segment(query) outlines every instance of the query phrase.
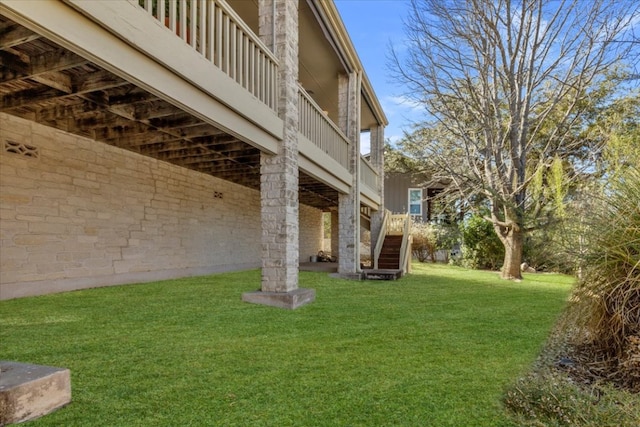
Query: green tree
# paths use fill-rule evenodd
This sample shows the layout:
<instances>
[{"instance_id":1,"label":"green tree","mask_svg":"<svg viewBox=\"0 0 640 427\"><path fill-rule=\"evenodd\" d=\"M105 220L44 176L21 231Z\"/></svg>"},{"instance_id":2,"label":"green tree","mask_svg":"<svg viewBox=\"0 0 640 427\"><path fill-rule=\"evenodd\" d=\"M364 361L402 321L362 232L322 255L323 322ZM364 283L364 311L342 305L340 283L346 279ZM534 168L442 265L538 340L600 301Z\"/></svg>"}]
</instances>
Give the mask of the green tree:
<instances>
[{"instance_id":1,"label":"green tree","mask_svg":"<svg viewBox=\"0 0 640 427\"><path fill-rule=\"evenodd\" d=\"M623 59L632 60L637 56L637 45L623 42L640 15L638 1L596 0L586 2L579 0L523 0L517 3L509 0L412 0L406 26L409 52L402 59L393 51L391 60L397 79L409 87L409 95L424 106L429 120L406 139L423 153L420 157L434 172L434 178L446 177L454 190L472 206L485 204L489 209L485 218L490 221L505 249L502 278L521 278L520 267L525 236L532 220L541 215L543 205L530 198L527 191L535 179L558 176L560 164L564 172L565 161L578 153L588 157L590 150L580 151L573 136L583 131L581 120L606 73Z\"/></svg>"}]
</instances>

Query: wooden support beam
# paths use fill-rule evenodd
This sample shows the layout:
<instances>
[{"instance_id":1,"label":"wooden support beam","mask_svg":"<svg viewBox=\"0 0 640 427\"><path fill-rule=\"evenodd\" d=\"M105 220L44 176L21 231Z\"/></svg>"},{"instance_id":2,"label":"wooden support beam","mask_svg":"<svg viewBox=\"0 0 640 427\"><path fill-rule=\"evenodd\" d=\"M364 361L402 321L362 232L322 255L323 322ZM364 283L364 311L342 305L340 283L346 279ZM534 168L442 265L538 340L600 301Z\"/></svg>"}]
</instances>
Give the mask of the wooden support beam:
<instances>
[{"instance_id":1,"label":"wooden support beam","mask_svg":"<svg viewBox=\"0 0 640 427\"><path fill-rule=\"evenodd\" d=\"M58 50L46 52L42 54L30 57L30 74L35 75L46 72L57 71L61 71L88 64L90 62L85 59L70 51L63 49L58 49Z\"/></svg>"},{"instance_id":2,"label":"wooden support beam","mask_svg":"<svg viewBox=\"0 0 640 427\"><path fill-rule=\"evenodd\" d=\"M5 50L40 38L41 36L22 26L15 24L1 29L0 32L0 50Z\"/></svg>"},{"instance_id":3,"label":"wooden support beam","mask_svg":"<svg viewBox=\"0 0 640 427\"><path fill-rule=\"evenodd\" d=\"M170 116L178 114L183 111L163 100L154 99L148 102L134 104L130 104L134 108L135 114L135 118L138 120L146 120Z\"/></svg>"},{"instance_id":4,"label":"wooden support beam","mask_svg":"<svg viewBox=\"0 0 640 427\"><path fill-rule=\"evenodd\" d=\"M69 94L73 93L73 85L72 80L70 76L61 72L53 72L41 73L41 74L30 76L31 79L39 83L58 90L64 93Z\"/></svg>"},{"instance_id":5,"label":"wooden support beam","mask_svg":"<svg viewBox=\"0 0 640 427\"><path fill-rule=\"evenodd\" d=\"M126 85L130 85L130 83L115 75L105 70L101 70L96 72L85 74L76 83L76 93L80 94L101 91Z\"/></svg>"},{"instance_id":6,"label":"wooden support beam","mask_svg":"<svg viewBox=\"0 0 640 427\"><path fill-rule=\"evenodd\" d=\"M50 107L37 109L35 113L35 121L39 122L55 120L64 117L79 117L86 114L91 114L97 110L98 106L94 103L82 100L80 100L73 104L57 105Z\"/></svg>"},{"instance_id":7,"label":"wooden support beam","mask_svg":"<svg viewBox=\"0 0 640 427\"><path fill-rule=\"evenodd\" d=\"M63 96L68 96L68 94L63 93L56 89L38 87L40 88L30 89L3 96L0 100L0 111L4 111L31 105Z\"/></svg>"},{"instance_id":8,"label":"wooden support beam","mask_svg":"<svg viewBox=\"0 0 640 427\"><path fill-rule=\"evenodd\" d=\"M152 130L148 130L147 132L143 132L136 134L132 134L116 136L112 136L107 138L101 139L101 141L115 146L124 147L126 146L136 148L136 151L142 152L142 147L147 145L160 144L171 141L176 141L180 139L172 135L165 134Z\"/></svg>"},{"instance_id":9,"label":"wooden support beam","mask_svg":"<svg viewBox=\"0 0 640 427\"><path fill-rule=\"evenodd\" d=\"M46 52L41 54L32 56L27 59L17 56L10 52L0 51L0 65L2 66L0 74L0 84L9 83L18 80L22 80L26 78L33 78L42 74L62 71L89 63L85 59L67 50L59 49L60 50Z\"/></svg>"}]
</instances>

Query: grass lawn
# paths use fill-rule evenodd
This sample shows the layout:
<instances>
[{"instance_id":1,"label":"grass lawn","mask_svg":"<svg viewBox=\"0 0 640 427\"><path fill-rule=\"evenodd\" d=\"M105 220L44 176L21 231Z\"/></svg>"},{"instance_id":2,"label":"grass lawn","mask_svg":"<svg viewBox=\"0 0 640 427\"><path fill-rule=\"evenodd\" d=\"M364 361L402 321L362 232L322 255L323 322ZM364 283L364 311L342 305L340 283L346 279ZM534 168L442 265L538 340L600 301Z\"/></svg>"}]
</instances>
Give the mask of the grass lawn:
<instances>
[{"instance_id":1,"label":"grass lawn","mask_svg":"<svg viewBox=\"0 0 640 427\"><path fill-rule=\"evenodd\" d=\"M442 265L414 264L414 274L394 282L355 282L328 278L325 273L300 273L300 286L316 289L316 302L293 311L242 303L241 292L256 290L260 280L259 270L130 286L112 287L0 302L0 359L64 367L72 370L72 404L29 425L43 426L510 426L500 401L504 388L529 368L564 306L573 279L558 275L526 275L523 283L502 282L495 273L473 271Z\"/></svg>"}]
</instances>

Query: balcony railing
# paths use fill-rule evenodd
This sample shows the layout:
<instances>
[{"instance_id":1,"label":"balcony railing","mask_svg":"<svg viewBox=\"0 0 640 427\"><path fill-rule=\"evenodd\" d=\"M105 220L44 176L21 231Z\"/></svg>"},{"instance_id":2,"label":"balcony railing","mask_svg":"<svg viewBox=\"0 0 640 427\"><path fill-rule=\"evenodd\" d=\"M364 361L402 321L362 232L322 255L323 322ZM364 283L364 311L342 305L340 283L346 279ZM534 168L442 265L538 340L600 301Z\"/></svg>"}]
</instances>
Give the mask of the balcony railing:
<instances>
[{"instance_id":1,"label":"balcony railing","mask_svg":"<svg viewBox=\"0 0 640 427\"><path fill-rule=\"evenodd\" d=\"M265 104L275 111L277 107L277 75L278 61L271 52L224 0L138 0L141 7L195 50Z\"/></svg>"},{"instance_id":2,"label":"balcony railing","mask_svg":"<svg viewBox=\"0 0 640 427\"><path fill-rule=\"evenodd\" d=\"M361 157L360 162L360 181L376 194L378 193L378 173L374 169L372 165L365 158Z\"/></svg>"},{"instance_id":3,"label":"balcony railing","mask_svg":"<svg viewBox=\"0 0 640 427\"><path fill-rule=\"evenodd\" d=\"M299 86L299 131L314 144L346 169L349 170L348 154L349 140L333 122L329 118L301 86Z\"/></svg>"}]
</instances>

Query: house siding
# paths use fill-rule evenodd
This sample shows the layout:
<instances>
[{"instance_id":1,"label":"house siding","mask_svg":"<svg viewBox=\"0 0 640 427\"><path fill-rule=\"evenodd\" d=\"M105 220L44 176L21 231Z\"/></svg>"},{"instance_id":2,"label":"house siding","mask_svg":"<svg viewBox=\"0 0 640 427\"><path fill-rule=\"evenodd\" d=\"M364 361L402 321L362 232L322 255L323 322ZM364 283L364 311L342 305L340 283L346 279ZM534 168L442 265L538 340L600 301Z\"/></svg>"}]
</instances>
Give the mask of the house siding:
<instances>
[{"instance_id":1,"label":"house siding","mask_svg":"<svg viewBox=\"0 0 640 427\"><path fill-rule=\"evenodd\" d=\"M260 267L260 193L229 182L5 114L0 114L0 271L0 299L91 287L145 281ZM33 147L35 151L28 156L7 151L7 144ZM321 223L321 214L303 208L305 221ZM310 246L317 233L310 231L300 238ZM321 244L319 235L314 246Z\"/></svg>"},{"instance_id":2,"label":"house siding","mask_svg":"<svg viewBox=\"0 0 640 427\"><path fill-rule=\"evenodd\" d=\"M393 213L402 214L407 213L409 208L408 193L409 188L423 188L422 216L422 221L428 221L428 212L427 189L419 182L409 174L397 174L389 173L385 175L384 193L385 207Z\"/></svg>"}]
</instances>

